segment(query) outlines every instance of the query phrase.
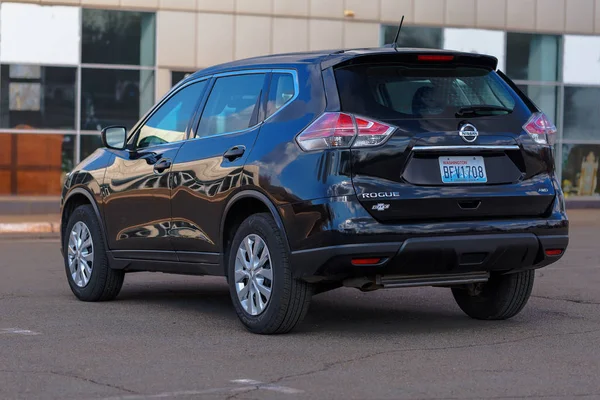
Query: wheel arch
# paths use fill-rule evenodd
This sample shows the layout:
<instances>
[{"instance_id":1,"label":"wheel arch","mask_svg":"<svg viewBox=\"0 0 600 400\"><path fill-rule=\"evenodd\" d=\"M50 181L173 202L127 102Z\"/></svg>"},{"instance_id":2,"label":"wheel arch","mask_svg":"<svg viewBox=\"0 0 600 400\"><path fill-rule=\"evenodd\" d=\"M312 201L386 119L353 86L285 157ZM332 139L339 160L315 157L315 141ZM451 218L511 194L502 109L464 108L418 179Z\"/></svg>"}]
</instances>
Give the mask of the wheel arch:
<instances>
[{"instance_id":1,"label":"wheel arch","mask_svg":"<svg viewBox=\"0 0 600 400\"><path fill-rule=\"evenodd\" d=\"M255 190L244 190L234 195L228 202L223 213L220 230L220 245L225 275L227 270L227 249L238 226L249 216L258 213L265 212L269 212L274 219L283 236L287 248L289 251L289 244L284 224L282 218L273 202L264 194Z\"/></svg>"},{"instance_id":2,"label":"wheel arch","mask_svg":"<svg viewBox=\"0 0 600 400\"><path fill-rule=\"evenodd\" d=\"M93 208L100 225L100 229L107 247L108 243L104 226L104 222L101 216L100 210L94 196L87 190L81 187L72 189L66 196L61 209L61 227L60 231L61 235L61 252L64 246L65 231L70 217L74 210L79 206L89 204Z\"/></svg>"}]
</instances>

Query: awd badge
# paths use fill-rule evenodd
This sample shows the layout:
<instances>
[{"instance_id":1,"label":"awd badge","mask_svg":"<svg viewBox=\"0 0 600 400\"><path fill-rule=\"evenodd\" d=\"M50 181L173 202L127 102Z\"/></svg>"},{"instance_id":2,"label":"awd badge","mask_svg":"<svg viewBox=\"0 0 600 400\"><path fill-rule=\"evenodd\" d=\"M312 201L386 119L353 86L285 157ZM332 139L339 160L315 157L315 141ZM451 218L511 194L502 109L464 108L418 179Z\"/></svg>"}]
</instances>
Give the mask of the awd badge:
<instances>
[{"instance_id":1,"label":"awd badge","mask_svg":"<svg viewBox=\"0 0 600 400\"><path fill-rule=\"evenodd\" d=\"M389 208L390 206L389 204L379 203L375 205L373 205L372 210L381 211L383 211Z\"/></svg>"}]
</instances>

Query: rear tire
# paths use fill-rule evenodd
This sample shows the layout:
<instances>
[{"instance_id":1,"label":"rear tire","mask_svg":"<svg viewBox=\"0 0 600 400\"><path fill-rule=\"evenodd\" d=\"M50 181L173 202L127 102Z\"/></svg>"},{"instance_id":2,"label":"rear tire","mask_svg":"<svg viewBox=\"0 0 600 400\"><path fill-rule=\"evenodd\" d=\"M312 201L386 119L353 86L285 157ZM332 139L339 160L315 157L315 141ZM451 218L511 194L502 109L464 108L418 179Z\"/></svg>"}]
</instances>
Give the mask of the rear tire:
<instances>
[{"instance_id":1,"label":"rear tire","mask_svg":"<svg viewBox=\"0 0 600 400\"><path fill-rule=\"evenodd\" d=\"M456 302L463 311L471 318L483 320L502 320L510 318L518 314L523 308L531 295L535 273L534 269L505 275L493 275L487 283L477 286L468 288L452 288L452 292Z\"/></svg>"},{"instance_id":2,"label":"rear tire","mask_svg":"<svg viewBox=\"0 0 600 400\"><path fill-rule=\"evenodd\" d=\"M79 300L92 302L112 300L118 295L122 287L124 279L124 271L111 269L108 263L104 238L100 229L100 224L91 205L83 205L76 208L70 216L65 233L63 248L65 267L68 283L73 293ZM76 240L71 240L74 235L82 238L81 243L75 245ZM82 276L82 268L77 269L81 263L81 257L85 263ZM72 260L79 257L79 260Z\"/></svg>"},{"instance_id":3,"label":"rear tire","mask_svg":"<svg viewBox=\"0 0 600 400\"><path fill-rule=\"evenodd\" d=\"M289 260L289 252L280 230L269 213L252 214L240 225L228 250L228 282L232 301L238 317L249 331L260 334L277 334L289 332L302 321L308 310L312 294L312 285L293 277ZM265 294L269 294L268 299Z\"/></svg>"}]
</instances>

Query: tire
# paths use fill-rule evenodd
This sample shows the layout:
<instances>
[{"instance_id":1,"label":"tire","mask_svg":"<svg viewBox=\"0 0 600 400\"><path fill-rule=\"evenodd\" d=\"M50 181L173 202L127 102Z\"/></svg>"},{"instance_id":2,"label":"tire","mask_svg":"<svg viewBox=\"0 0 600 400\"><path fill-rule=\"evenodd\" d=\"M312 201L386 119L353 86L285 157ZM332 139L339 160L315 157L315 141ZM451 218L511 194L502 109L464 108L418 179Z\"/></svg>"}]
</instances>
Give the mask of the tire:
<instances>
[{"instance_id":1,"label":"tire","mask_svg":"<svg viewBox=\"0 0 600 400\"><path fill-rule=\"evenodd\" d=\"M511 318L519 313L528 301L531 294L535 275L534 269L521 272L504 275L493 275L487 283L481 285L475 292L461 288L452 288L453 295L459 307L471 318L482 320L503 320Z\"/></svg>"},{"instance_id":2,"label":"tire","mask_svg":"<svg viewBox=\"0 0 600 400\"><path fill-rule=\"evenodd\" d=\"M109 267L104 238L101 232L99 222L91 205L83 205L76 208L70 216L65 233L63 248L66 275L70 287L73 293L79 300L91 302L112 300L118 295L122 287L124 279L124 271L114 270ZM91 237L91 247L82 246L81 254L89 255L90 248L92 252L90 258L92 262L91 271L86 274L88 282L84 281L83 275L79 274L74 277L70 267L70 257L78 252L71 252L68 247L75 248L71 240L75 225L87 243L87 237L84 230L79 230L83 224ZM81 265L76 262L74 266Z\"/></svg>"},{"instance_id":3,"label":"tire","mask_svg":"<svg viewBox=\"0 0 600 400\"><path fill-rule=\"evenodd\" d=\"M231 298L236 312L241 321L250 332L261 334L279 334L289 332L302 321L308 310L312 294L312 288L310 284L293 278L289 258L289 251L278 227L270 214L264 213L251 215L239 227L228 250L227 264L228 280ZM243 241L250 244L248 248L258 256L264 256L264 249L261 245L261 241L266 246L268 259L253 271L245 267L252 264L248 252L244 250L240 251ZM270 297L265 301L266 297L259 293L259 285L263 289L270 289ZM253 288L242 291L242 295L238 297L238 291L242 287ZM258 305L259 296L264 305L262 311ZM255 286L251 283L251 279L257 282ZM238 267L238 273L236 276L236 262Z\"/></svg>"}]
</instances>

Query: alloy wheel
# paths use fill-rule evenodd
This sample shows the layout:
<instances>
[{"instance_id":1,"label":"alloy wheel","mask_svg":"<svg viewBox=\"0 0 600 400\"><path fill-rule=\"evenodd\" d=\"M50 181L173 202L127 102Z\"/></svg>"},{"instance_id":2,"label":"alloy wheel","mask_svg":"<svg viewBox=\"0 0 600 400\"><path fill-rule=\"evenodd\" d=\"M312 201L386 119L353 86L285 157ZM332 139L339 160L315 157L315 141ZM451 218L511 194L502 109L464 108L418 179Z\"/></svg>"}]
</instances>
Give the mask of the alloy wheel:
<instances>
[{"instance_id":1,"label":"alloy wheel","mask_svg":"<svg viewBox=\"0 0 600 400\"><path fill-rule=\"evenodd\" d=\"M92 274L94 253L92 236L89 229L85 223L78 221L73 227L69 235L68 252L67 256L69 269L73 282L80 288L86 287L90 280Z\"/></svg>"},{"instance_id":2,"label":"alloy wheel","mask_svg":"<svg viewBox=\"0 0 600 400\"><path fill-rule=\"evenodd\" d=\"M271 296L273 285L273 273L271 257L269 250L264 240L259 236L254 233L245 237L241 242L236 252L235 267L235 286L238 299L244 310L249 314L255 316L261 314L266 308L269 302Z\"/></svg>"}]
</instances>

